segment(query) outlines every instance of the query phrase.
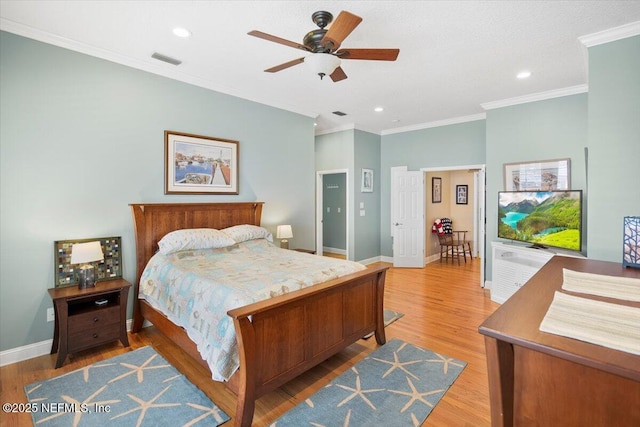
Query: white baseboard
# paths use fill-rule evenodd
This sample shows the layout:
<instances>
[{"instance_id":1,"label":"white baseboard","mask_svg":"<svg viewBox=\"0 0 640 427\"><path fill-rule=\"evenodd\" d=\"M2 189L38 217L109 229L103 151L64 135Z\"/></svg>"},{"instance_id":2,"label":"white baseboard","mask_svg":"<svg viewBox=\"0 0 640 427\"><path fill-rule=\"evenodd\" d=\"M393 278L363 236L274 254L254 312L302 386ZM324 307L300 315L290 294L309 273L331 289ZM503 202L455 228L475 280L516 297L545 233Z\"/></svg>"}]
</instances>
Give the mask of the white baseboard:
<instances>
[{"instance_id":1,"label":"white baseboard","mask_svg":"<svg viewBox=\"0 0 640 427\"><path fill-rule=\"evenodd\" d=\"M37 357L50 354L53 340L49 339L41 342L31 344L24 346L11 349L0 352L0 367ZM126 323L128 332L132 331L131 330L132 319L128 319ZM152 324L145 320L142 327L147 327Z\"/></svg>"},{"instance_id":2,"label":"white baseboard","mask_svg":"<svg viewBox=\"0 0 640 427\"><path fill-rule=\"evenodd\" d=\"M326 252L342 255L347 255L346 250L342 249L335 248L323 246L323 253Z\"/></svg>"},{"instance_id":3,"label":"white baseboard","mask_svg":"<svg viewBox=\"0 0 640 427\"><path fill-rule=\"evenodd\" d=\"M366 265L372 264L374 263L383 261L382 258L383 257L377 256L379 257L375 257L358 261L360 263Z\"/></svg>"},{"instance_id":4,"label":"white baseboard","mask_svg":"<svg viewBox=\"0 0 640 427\"><path fill-rule=\"evenodd\" d=\"M0 367L48 354L50 354L53 340L49 339L44 341L0 352Z\"/></svg>"}]
</instances>

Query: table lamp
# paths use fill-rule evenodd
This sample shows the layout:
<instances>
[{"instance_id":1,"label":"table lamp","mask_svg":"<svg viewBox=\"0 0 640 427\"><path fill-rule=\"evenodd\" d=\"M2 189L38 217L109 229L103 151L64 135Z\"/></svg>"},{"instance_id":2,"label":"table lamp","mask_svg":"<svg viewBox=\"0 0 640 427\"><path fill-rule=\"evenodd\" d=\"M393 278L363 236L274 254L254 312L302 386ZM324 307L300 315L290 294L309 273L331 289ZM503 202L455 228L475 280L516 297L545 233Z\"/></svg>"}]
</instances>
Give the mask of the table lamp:
<instances>
[{"instance_id":1,"label":"table lamp","mask_svg":"<svg viewBox=\"0 0 640 427\"><path fill-rule=\"evenodd\" d=\"M281 240L280 247L284 249L289 249L289 246L288 239L293 237L291 225L281 225L277 226L277 233L276 237Z\"/></svg>"},{"instance_id":2,"label":"table lamp","mask_svg":"<svg viewBox=\"0 0 640 427\"><path fill-rule=\"evenodd\" d=\"M81 264L79 268L76 271L79 289L84 289L94 287L96 282L95 269L91 262L102 261L104 257L101 246L100 241L92 241L94 242L81 243L77 243L72 246L72 248L70 264Z\"/></svg>"}]
</instances>

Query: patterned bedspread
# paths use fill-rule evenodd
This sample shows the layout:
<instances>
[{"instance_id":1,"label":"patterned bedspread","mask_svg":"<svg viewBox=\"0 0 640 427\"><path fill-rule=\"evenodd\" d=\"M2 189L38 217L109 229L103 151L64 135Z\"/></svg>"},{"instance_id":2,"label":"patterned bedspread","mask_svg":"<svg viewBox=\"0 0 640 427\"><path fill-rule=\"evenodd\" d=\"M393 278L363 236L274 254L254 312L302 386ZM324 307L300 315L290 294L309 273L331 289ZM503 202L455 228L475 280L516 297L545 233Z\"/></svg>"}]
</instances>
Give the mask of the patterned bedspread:
<instances>
[{"instance_id":1,"label":"patterned bedspread","mask_svg":"<svg viewBox=\"0 0 640 427\"><path fill-rule=\"evenodd\" d=\"M211 370L213 379L220 381L228 380L239 366L235 329L232 320L226 313L232 309L365 269L363 264L282 249L264 239L256 239L220 249L190 250L164 255L158 253L151 258L142 275L139 295L175 323L185 329Z\"/></svg>"}]
</instances>

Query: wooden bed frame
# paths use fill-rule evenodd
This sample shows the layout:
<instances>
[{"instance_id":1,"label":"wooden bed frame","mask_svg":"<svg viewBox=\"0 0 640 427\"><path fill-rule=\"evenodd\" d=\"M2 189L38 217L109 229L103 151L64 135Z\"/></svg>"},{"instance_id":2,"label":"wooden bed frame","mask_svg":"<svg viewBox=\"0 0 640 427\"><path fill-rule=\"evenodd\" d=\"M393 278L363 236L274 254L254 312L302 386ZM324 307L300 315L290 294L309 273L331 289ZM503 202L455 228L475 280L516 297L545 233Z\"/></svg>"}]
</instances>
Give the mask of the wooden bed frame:
<instances>
[{"instance_id":1,"label":"wooden bed frame","mask_svg":"<svg viewBox=\"0 0 640 427\"><path fill-rule=\"evenodd\" d=\"M238 397L235 418L235 426L250 426L253 419L255 400L320 363L369 333L374 332L378 344L385 344L383 302L386 267L372 268L284 295L231 310L227 314L232 317L236 331L240 363L240 368L226 384ZM207 369L207 365L184 330L138 297L140 277L148 261L157 250L157 242L170 231L189 228L213 228L222 229L233 225L246 224L260 225L262 202L231 203L131 204L136 238L136 257L137 267L132 332L139 332L146 319Z\"/></svg>"}]
</instances>

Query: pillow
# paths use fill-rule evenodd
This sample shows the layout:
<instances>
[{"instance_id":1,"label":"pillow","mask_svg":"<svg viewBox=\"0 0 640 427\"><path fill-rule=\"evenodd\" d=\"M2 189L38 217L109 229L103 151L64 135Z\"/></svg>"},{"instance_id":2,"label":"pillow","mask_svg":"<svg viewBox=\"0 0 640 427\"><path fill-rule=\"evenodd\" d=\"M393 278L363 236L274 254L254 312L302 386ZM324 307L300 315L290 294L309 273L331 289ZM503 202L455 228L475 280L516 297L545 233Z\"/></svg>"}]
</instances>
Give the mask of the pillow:
<instances>
[{"instance_id":1,"label":"pillow","mask_svg":"<svg viewBox=\"0 0 640 427\"><path fill-rule=\"evenodd\" d=\"M183 229L174 231L167 234L158 242L159 250L162 254L166 255L183 250L192 250L214 248L220 248L234 245L236 242L228 235L220 230L208 228L199 228L197 229Z\"/></svg>"},{"instance_id":2,"label":"pillow","mask_svg":"<svg viewBox=\"0 0 640 427\"><path fill-rule=\"evenodd\" d=\"M240 243L245 241L263 238L268 240L269 242L273 242L273 237L271 233L266 229L262 227L248 224L239 225L226 228L222 230L224 232L233 239L236 243Z\"/></svg>"}]
</instances>

